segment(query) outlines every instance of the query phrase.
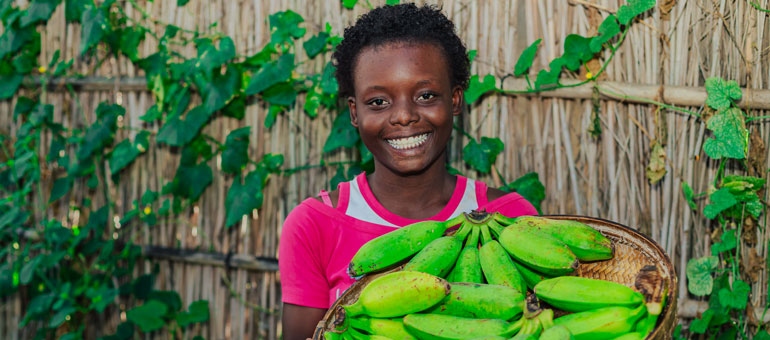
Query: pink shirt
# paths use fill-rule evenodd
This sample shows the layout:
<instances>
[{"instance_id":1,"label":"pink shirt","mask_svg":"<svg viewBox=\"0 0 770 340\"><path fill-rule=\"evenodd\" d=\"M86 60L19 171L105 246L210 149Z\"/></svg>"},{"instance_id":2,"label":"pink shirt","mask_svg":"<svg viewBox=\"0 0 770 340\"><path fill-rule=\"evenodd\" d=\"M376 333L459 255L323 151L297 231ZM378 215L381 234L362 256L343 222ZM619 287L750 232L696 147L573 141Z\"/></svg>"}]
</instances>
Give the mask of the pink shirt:
<instances>
[{"instance_id":1,"label":"pink shirt","mask_svg":"<svg viewBox=\"0 0 770 340\"><path fill-rule=\"evenodd\" d=\"M388 211L378 202L369 188L363 173L356 178L359 190L372 210L386 221L397 226L395 227L366 222L346 214L350 192L350 182L340 184L338 206L331 207L313 198L306 199L287 216L282 229L279 247L279 266L282 290L282 302L316 308L329 308L342 293L356 281L347 274L349 262L360 247L367 241L400 227L420 221L404 218ZM482 182L476 182L475 192L478 208L483 208L490 212L497 211L509 217L525 215L537 215L536 209L518 193L510 193L491 202L487 202L486 187ZM461 203L468 179L459 175L452 198L442 211L427 220L445 221L453 216Z\"/></svg>"}]
</instances>

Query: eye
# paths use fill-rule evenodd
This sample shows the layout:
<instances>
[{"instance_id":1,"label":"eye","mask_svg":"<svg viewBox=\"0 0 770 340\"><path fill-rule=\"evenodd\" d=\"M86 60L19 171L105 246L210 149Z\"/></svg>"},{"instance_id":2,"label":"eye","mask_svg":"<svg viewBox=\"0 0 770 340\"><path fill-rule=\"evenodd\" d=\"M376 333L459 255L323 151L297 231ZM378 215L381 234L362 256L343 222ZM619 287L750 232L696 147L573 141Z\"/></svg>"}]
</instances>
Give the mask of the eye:
<instances>
[{"instance_id":1,"label":"eye","mask_svg":"<svg viewBox=\"0 0 770 340\"><path fill-rule=\"evenodd\" d=\"M435 98L436 96L436 94L431 92L427 92L422 94L418 97L418 101L428 101Z\"/></svg>"},{"instance_id":2,"label":"eye","mask_svg":"<svg viewBox=\"0 0 770 340\"><path fill-rule=\"evenodd\" d=\"M388 104L389 103L385 100L381 98L376 98L367 102L367 105L377 108L380 107L382 107Z\"/></svg>"}]
</instances>

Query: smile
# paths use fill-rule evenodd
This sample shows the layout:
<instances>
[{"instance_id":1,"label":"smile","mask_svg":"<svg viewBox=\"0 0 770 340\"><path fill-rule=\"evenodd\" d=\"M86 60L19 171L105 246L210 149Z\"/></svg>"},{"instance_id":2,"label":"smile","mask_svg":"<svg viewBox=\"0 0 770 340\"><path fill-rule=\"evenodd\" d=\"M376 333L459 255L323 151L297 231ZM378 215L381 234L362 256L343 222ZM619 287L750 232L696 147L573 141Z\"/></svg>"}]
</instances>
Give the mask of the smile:
<instances>
[{"instance_id":1,"label":"smile","mask_svg":"<svg viewBox=\"0 0 770 340\"><path fill-rule=\"evenodd\" d=\"M393 148L401 150L410 149L415 148L421 145L427 141L429 133L403 138L393 139L388 139L386 140Z\"/></svg>"}]
</instances>

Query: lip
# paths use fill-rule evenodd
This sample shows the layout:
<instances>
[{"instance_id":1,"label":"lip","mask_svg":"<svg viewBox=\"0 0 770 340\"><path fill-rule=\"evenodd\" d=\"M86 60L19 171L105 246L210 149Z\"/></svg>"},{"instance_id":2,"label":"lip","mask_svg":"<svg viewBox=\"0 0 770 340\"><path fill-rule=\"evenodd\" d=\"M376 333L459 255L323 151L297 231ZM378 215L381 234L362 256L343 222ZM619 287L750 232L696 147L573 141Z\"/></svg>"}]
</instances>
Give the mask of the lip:
<instances>
[{"instance_id":1,"label":"lip","mask_svg":"<svg viewBox=\"0 0 770 340\"><path fill-rule=\"evenodd\" d=\"M409 134L397 135L392 135L384 136L383 139L388 140L399 139L413 137L425 134L429 134L428 135L432 134L432 131L422 131L420 132L413 133Z\"/></svg>"}]
</instances>

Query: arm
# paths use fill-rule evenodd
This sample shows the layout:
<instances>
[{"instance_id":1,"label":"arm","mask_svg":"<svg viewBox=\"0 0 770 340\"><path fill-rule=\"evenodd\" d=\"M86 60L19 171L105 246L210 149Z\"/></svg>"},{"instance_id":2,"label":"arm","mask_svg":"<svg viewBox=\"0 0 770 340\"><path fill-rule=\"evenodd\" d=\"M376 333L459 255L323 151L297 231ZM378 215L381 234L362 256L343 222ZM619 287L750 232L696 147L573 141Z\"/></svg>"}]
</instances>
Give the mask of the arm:
<instances>
[{"instance_id":1,"label":"arm","mask_svg":"<svg viewBox=\"0 0 770 340\"><path fill-rule=\"evenodd\" d=\"M322 320L327 310L328 309L315 308L286 303L283 304L282 320L283 340L305 340L312 337L318 322Z\"/></svg>"}]
</instances>

